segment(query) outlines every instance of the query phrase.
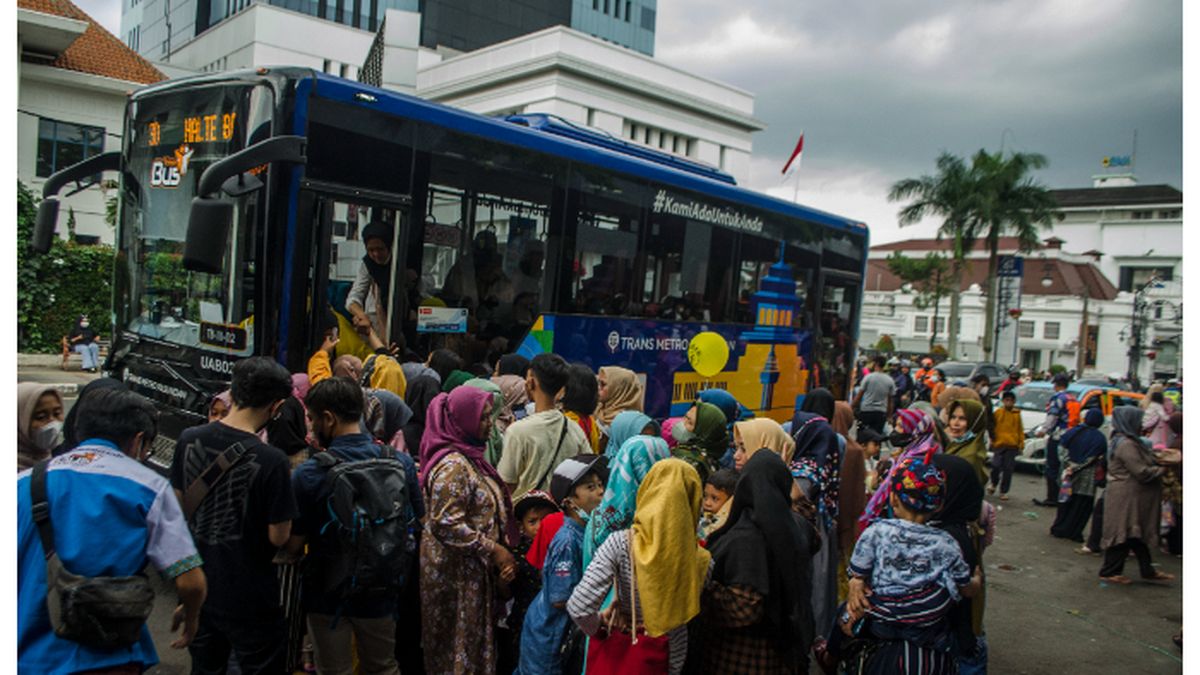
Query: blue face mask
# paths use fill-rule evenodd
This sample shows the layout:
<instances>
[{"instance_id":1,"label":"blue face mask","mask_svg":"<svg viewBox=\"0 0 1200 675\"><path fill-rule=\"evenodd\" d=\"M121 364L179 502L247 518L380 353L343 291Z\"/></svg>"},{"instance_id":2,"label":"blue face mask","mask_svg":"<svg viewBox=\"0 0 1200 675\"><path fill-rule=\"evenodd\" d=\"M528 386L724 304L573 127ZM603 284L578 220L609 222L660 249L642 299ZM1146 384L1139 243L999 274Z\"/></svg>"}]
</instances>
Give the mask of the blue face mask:
<instances>
[{"instance_id":1,"label":"blue face mask","mask_svg":"<svg viewBox=\"0 0 1200 675\"><path fill-rule=\"evenodd\" d=\"M967 431L964 435L954 440L954 442L969 442L975 438L975 433L972 431Z\"/></svg>"}]
</instances>

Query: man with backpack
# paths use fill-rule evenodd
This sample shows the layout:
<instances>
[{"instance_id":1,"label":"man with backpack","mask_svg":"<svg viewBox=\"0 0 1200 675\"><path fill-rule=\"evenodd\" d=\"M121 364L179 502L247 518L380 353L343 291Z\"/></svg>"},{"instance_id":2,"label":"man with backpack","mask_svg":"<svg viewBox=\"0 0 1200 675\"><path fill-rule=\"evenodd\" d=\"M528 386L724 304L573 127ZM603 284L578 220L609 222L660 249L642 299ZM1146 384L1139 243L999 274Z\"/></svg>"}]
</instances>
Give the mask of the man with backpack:
<instances>
[{"instance_id":1,"label":"man with backpack","mask_svg":"<svg viewBox=\"0 0 1200 675\"><path fill-rule=\"evenodd\" d=\"M181 432L171 466L170 478L208 573L209 596L201 614L200 629L190 648L193 675L226 672L231 650L243 673L280 673L286 666L287 626L281 605L277 571L273 561L279 548L287 542L297 510L291 487L289 460L283 451L263 442L258 435L293 393L289 371L269 357L253 357L238 362L233 368L231 382L232 409L224 419Z\"/></svg>"},{"instance_id":2,"label":"man with backpack","mask_svg":"<svg viewBox=\"0 0 1200 675\"><path fill-rule=\"evenodd\" d=\"M172 647L184 648L196 634L206 590L205 573L176 499L165 479L141 464L157 431L157 414L150 401L125 389L104 389L82 399L73 412L80 443L74 449L19 474L17 486L18 567L17 582L18 673L141 672L159 662L146 621L153 607L154 591L139 573L150 563L167 582L173 581L180 601L171 627L184 629ZM89 598L62 585L77 575L100 596ZM71 613L59 609L73 606Z\"/></svg>"},{"instance_id":3,"label":"man with backpack","mask_svg":"<svg viewBox=\"0 0 1200 675\"><path fill-rule=\"evenodd\" d=\"M302 589L302 603L318 672L333 675L350 675L353 671L352 637L363 673L399 674L394 651L396 606L401 593L411 580L418 524L424 510L415 464L409 456L377 443L359 427L365 400L362 388L350 378L332 377L316 383L304 399L314 436L324 450L298 467L292 478L301 511L288 550L297 554L308 544L307 566Z\"/></svg>"}]
</instances>

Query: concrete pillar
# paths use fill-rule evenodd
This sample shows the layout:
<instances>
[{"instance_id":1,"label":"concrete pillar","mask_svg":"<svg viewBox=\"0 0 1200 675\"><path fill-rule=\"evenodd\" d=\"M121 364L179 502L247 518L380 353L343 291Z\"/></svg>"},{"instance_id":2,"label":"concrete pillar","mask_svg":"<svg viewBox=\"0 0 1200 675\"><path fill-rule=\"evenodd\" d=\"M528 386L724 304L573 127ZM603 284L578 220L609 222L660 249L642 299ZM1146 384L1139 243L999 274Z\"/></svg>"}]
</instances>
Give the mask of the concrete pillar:
<instances>
[{"instance_id":1,"label":"concrete pillar","mask_svg":"<svg viewBox=\"0 0 1200 675\"><path fill-rule=\"evenodd\" d=\"M388 9L385 13L382 29L383 37L383 52L381 80L382 88L415 95L417 78L421 15L419 13L392 9Z\"/></svg>"}]
</instances>

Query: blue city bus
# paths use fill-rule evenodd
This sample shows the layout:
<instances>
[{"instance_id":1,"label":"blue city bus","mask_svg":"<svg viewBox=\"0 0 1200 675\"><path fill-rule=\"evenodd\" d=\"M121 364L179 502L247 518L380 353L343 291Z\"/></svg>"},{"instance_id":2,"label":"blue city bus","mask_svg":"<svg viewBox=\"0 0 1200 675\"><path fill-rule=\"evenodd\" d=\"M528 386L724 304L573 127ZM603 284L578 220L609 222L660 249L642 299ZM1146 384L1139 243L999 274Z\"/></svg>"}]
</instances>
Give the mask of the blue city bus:
<instances>
[{"instance_id":1,"label":"blue city bus","mask_svg":"<svg viewBox=\"0 0 1200 675\"><path fill-rule=\"evenodd\" d=\"M129 96L122 150L85 160L46 181L34 247L48 247L56 222L61 187L105 171L118 171L120 183L111 349L104 369L154 401L163 415L151 462L167 466L179 431L204 420L210 396L226 388L234 362L254 354L269 355L299 373L332 326L340 327L339 353L365 354L370 350L355 331L349 298L383 340L422 354L433 348L452 348L472 364L514 351L530 356L549 350L590 366L620 365L644 379L646 412L658 417L680 414L701 388L726 388L756 413L786 420L805 391L824 385L843 397L851 382L868 245L866 225L740 188L728 174L697 162L625 141L545 115L486 117L302 68L262 68L173 80L144 88ZM687 356L690 339L704 331L724 337L731 353L722 371L707 379L694 371ZM385 264L366 265L362 229L381 225L392 234L390 257Z\"/></svg>"}]
</instances>

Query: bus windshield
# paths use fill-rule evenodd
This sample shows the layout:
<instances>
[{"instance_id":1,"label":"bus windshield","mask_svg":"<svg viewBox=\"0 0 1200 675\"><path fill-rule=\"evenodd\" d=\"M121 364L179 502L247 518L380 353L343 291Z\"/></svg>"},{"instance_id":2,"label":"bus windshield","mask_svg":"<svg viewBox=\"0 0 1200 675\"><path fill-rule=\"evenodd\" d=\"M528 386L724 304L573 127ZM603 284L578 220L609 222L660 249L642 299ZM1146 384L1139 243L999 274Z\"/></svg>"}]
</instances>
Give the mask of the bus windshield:
<instances>
[{"instance_id":1,"label":"bus windshield","mask_svg":"<svg viewBox=\"0 0 1200 675\"><path fill-rule=\"evenodd\" d=\"M191 202L205 168L245 146L248 128L264 114L269 118L272 93L264 87L248 85L219 85L138 99L131 102L121 209L121 249L117 265L117 326L146 337L233 355L249 355L253 350L255 259L254 215L259 195L255 194L239 199L225 253L224 274L197 273L183 269L182 256Z\"/></svg>"}]
</instances>

